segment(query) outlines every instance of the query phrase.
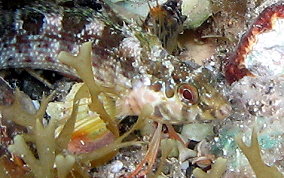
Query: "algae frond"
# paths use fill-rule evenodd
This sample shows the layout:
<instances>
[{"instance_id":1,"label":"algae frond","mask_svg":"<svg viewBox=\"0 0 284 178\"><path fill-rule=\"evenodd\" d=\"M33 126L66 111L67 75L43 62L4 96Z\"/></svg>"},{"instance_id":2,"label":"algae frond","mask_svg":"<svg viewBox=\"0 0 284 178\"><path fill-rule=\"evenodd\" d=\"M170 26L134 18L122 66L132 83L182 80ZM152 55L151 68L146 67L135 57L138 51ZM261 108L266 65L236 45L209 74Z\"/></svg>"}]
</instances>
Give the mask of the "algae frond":
<instances>
[{"instance_id":1,"label":"algae frond","mask_svg":"<svg viewBox=\"0 0 284 178\"><path fill-rule=\"evenodd\" d=\"M99 99L99 95L102 93L115 93L113 92L115 91L110 88L100 86L95 80L94 77L92 69L92 42L87 42L83 44L82 45L77 56L73 56L70 54L66 52L62 52L58 55L58 59L62 62L75 69L77 73L79 76L87 86L90 94L91 96L92 102L90 105L90 109L95 112L97 112L100 116L107 124L107 126L112 132L116 137L119 136L119 132L117 128L117 124L114 119L111 118L104 108L103 104L102 103Z\"/></svg>"},{"instance_id":2,"label":"algae frond","mask_svg":"<svg viewBox=\"0 0 284 178\"><path fill-rule=\"evenodd\" d=\"M261 157L261 152L258 141L257 137L257 133L255 129L253 129L251 137L251 144L250 146L246 146L244 142L242 141L241 136L236 137L236 141L238 145L245 155L249 162L251 166L257 177L258 178L265 178L269 177L278 178L283 178L284 176L275 166L270 167L266 165L263 161Z\"/></svg>"},{"instance_id":3,"label":"algae frond","mask_svg":"<svg viewBox=\"0 0 284 178\"><path fill-rule=\"evenodd\" d=\"M35 125L29 128L33 131L27 136L30 137L34 140L37 152L37 156L35 156L26 142L24 135L16 135L14 139L14 143L7 148L10 152L22 158L31 170L35 177L46 177L50 178L55 177L54 165L56 164L58 173L61 177L66 174L70 172L74 163L71 158L72 156L67 153L65 154L67 159L63 159L68 162L59 161L60 156L58 148L61 148L60 151L63 150L64 144L62 145L58 144L61 142L56 142L55 134L55 130L57 126L57 122L55 119L51 118L46 126L43 125L44 114L48 103L51 97L50 95L48 98L43 98L43 100L40 108L36 114L31 116L33 116L34 123L31 125ZM70 136L66 135L65 142L67 142L70 140ZM78 110L74 108L73 113ZM25 111L21 111L25 113L24 115L26 115ZM28 125L23 124L24 127ZM18 120L14 120L15 122ZM38 155L38 159L36 158ZM14 105L10 106L13 107Z\"/></svg>"},{"instance_id":4,"label":"algae frond","mask_svg":"<svg viewBox=\"0 0 284 178\"><path fill-rule=\"evenodd\" d=\"M22 126L24 126L30 129L31 129L31 133L35 127L36 119L41 118L44 116L47 106L53 95L52 93L47 99L44 95L39 109L36 113L31 113L25 108L25 104L22 98L24 98L25 97L23 93L17 89L16 89L14 98L14 102L10 105L7 106L3 105L0 106L0 110L2 115L7 118Z\"/></svg>"}]
</instances>

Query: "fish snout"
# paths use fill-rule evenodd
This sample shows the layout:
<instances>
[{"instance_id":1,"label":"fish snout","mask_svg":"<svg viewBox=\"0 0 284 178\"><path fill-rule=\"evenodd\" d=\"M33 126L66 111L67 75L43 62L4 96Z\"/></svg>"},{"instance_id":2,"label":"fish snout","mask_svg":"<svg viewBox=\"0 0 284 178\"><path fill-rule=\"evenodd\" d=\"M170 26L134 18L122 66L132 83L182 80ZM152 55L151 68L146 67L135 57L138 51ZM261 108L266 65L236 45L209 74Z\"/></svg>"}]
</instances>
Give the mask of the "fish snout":
<instances>
[{"instance_id":1,"label":"fish snout","mask_svg":"<svg viewBox=\"0 0 284 178\"><path fill-rule=\"evenodd\" d=\"M221 119L219 120L224 119L227 117L231 114L232 109L231 105L227 104L222 106L221 105L220 109L216 110L212 113L213 115L216 119Z\"/></svg>"}]
</instances>

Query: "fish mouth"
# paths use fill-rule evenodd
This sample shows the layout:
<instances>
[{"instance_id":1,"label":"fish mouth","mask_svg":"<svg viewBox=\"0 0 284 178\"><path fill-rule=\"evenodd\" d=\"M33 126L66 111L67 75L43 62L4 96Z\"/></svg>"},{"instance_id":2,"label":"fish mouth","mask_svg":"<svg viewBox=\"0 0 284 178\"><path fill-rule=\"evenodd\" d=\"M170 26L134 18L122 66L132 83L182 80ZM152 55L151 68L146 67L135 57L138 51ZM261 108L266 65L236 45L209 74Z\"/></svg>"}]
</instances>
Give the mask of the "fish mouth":
<instances>
[{"instance_id":1,"label":"fish mouth","mask_svg":"<svg viewBox=\"0 0 284 178\"><path fill-rule=\"evenodd\" d=\"M165 120L174 121L172 122L179 121L181 122L186 121L190 122L197 121L201 121L203 122L215 120L222 120L231 115L232 109L231 105L227 103L215 109L203 110L197 105L190 107L190 108L177 105L174 107L173 105L175 104L171 103L169 104L163 103L160 104L155 106L154 112L153 115L164 119Z\"/></svg>"},{"instance_id":2,"label":"fish mouth","mask_svg":"<svg viewBox=\"0 0 284 178\"><path fill-rule=\"evenodd\" d=\"M232 108L229 104L227 104L222 106L221 105L220 109L213 111L212 114L216 119L221 120L226 118L231 114Z\"/></svg>"}]
</instances>

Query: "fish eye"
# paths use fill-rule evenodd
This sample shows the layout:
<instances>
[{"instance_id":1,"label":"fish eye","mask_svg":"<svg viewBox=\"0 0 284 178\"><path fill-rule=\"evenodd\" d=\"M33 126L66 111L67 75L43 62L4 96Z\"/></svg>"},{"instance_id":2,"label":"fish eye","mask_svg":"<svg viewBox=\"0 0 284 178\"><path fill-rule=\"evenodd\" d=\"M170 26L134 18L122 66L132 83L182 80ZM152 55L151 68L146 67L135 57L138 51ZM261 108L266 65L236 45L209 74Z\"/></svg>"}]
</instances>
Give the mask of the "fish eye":
<instances>
[{"instance_id":1,"label":"fish eye","mask_svg":"<svg viewBox=\"0 0 284 178\"><path fill-rule=\"evenodd\" d=\"M181 99L181 101L185 102L186 103L196 104L197 103L199 98L198 95L198 91L195 86L188 84L183 84L179 86L178 90L178 94Z\"/></svg>"}]
</instances>

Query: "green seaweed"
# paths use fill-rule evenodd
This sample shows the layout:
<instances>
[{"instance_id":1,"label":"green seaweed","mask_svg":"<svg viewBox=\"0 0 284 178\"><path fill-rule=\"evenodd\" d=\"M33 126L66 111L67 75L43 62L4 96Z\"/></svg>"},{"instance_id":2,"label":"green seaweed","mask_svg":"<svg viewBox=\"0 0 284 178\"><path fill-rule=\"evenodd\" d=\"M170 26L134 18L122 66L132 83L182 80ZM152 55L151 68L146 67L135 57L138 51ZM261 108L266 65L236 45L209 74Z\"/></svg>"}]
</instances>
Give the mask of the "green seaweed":
<instances>
[{"instance_id":1,"label":"green seaweed","mask_svg":"<svg viewBox=\"0 0 284 178\"><path fill-rule=\"evenodd\" d=\"M100 116L107 124L108 129L117 137L119 136L119 133L117 124L114 119L112 119L105 109L102 102L100 101L99 97L100 93L112 93L115 91L110 88L103 87L98 84L95 80L93 75L92 66L92 42L87 42L82 44L80 48L79 53L77 56L73 56L70 54L66 52L62 52L58 55L58 59L63 63L75 69L77 73L83 81L87 86L91 97L92 102L89 107L90 107L90 110L97 112Z\"/></svg>"},{"instance_id":2,"label":"green seaweed","mask_svg":"<svg viewBox=\"0 0 284 178\"><path fill-rule=\"evenodd\" d=\"M253 129L251 137L251 144L250 146L246 146L244 142L242 141L241 136L236 137L236 141L238 145L245 155L249 162L251 166L257 177L258 178L265 178L269 177L278 178L283 178L284 176L275 166L267 166L263 161L261 157L261 152L257 137L257 133L255 129Z\"/></svg>"}]
</instances>

